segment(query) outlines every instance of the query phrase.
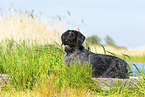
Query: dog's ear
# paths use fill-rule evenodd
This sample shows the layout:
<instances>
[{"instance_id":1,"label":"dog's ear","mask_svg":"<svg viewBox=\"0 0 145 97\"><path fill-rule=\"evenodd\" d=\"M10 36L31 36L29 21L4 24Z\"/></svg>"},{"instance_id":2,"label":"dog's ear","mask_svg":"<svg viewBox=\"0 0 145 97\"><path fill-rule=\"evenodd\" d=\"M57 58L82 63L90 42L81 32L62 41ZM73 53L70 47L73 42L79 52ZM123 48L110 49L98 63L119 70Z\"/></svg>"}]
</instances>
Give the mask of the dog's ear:
<instances>
[{"instance_id":1,"label":"dog's ear","mask_svg":"<svg viewBox=\"0 0 145 97\"><path fill-rule=\"evenodd\" d=\"M85 39L85 36L78 31L77 32L77 41L76 42L78 46L81 46L83 43Z\"/></svg>"},{"instance_id":2,"label":"dog's ear","mask_svg":"<svg viewBox=\"0 0 145 97\"><path fill-rule=\"evenodd\" d=\"M65 34L64 32L61 36L61 43L62 41L61 47L64 43L63 42L64 34Z\"/></svg>"}]
</instances>

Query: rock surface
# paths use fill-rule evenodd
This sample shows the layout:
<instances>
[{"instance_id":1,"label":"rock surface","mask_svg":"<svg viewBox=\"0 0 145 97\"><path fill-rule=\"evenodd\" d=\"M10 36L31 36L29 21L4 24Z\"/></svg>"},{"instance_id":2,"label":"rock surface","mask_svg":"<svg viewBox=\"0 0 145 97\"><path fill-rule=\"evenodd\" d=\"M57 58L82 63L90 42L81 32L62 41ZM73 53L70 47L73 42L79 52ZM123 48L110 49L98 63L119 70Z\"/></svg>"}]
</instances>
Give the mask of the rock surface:
<instances>
[{"instance_id":1,"label":"rock surface","mask_svg":"<svg viewBox=\"0 0 145 97\"><path fill-rule=\"evenodd\" d=\"M140 78L136 77L130 77L129 79L125 79L111 78L92 78L98 87L101 87L103 90L110 89L110 87L112 87L116 85L122 85L126 84L129 85L130 83L134 83L135 80ZM9 76L6 74L0 74L0 87L5 87L9 84L10 80Z\"/></svg>"},{"instance_id":2,"label":"rock surface","mask_svg":"<svg viewBox=\"0 0 145 97\"><path fill-rule=\"evenodd\" d=\"M94 81L99 88L99 86L104 90L106 90L116 86L120 86L118 85L122 86L120 85L125 86L127 86L136 82L136 80L140 79L137 77L130 77L129 79L125 79L113 78L93 78Z\"/></svg>"}]
</instances>

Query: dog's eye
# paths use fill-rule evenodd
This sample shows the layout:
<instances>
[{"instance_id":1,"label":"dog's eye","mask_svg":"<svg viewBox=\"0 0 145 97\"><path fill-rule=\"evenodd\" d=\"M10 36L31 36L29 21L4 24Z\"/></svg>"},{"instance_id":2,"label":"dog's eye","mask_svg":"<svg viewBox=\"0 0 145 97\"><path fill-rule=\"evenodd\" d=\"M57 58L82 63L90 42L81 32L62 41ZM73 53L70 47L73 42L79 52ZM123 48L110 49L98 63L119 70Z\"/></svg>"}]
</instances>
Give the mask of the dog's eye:
<instances>
[{"instance_id":1,"label":"dog's eye","mask_svg":"<svg viewBox=\"0 0 145 97\"><path fill-rule=\"evenodd\" d=\"M71 34L71 37L74 38L76 36L73 34Z\"/></svg>"}]
</instances>

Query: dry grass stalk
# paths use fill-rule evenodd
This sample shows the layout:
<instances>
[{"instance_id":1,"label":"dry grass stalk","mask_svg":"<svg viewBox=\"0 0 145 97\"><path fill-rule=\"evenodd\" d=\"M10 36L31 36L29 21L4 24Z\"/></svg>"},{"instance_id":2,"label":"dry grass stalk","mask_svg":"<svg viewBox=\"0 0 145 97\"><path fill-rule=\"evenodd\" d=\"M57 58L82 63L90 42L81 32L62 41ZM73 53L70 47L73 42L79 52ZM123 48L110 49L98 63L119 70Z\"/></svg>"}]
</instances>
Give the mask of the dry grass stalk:
<instances>
[{"instance_id":1,"label":"dry grass stalk","mask_svg":"<svg viewBox=\"0 0 145 97\"><path fill-rule=\"evenodd\" d=\"M59 43L60 43L60 36L63 31L62 30L62 25L61 21L58 21L56 17L54 21L53 22L51 17L49 17L49 19L44 18L40 20L35 18L33 18L35 17L31 14L32 15L28 14L17 13L15 14L12 8L12 12L10 16L4 16L0 15L0 41L8 39L12 39L17 42L21 42L21 41L25 40L26 43L31 44L32 42L36 42L38 44L44 44L42 45L49 43L54 43L53 40Z\"/></svg>"},{"instance_id":2,"label":"dry grass stalk","mask_svg":"<svg viewBox=\"0 0 145 97\"><path fill-rule=\"evenodd\" d=\"M118 48L111 46L107 46L109 45L105 46L104 46L106 50L115 54L118 55L126 54L132 56L143 56L145 53L145 47L143 47L139 49L135 50L130 50L123 48ZM90 46L92 52L104 54L104 50L103 50L102 46L97 45L95 46ZM108 52L107 54L109 54Z\"/></svg>"}]
</instances>

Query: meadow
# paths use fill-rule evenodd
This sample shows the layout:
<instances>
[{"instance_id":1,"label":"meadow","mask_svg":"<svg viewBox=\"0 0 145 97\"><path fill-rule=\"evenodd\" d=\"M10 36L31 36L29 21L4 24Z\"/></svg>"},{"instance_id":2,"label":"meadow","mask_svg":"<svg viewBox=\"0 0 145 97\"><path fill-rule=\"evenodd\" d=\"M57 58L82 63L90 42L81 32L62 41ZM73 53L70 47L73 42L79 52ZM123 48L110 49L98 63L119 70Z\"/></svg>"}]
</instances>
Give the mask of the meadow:
<instances>
[{"instance_id":1,"label":"meadow","mask_svg":"<svg viewBox=\"0 0 145 97\"><path fill-rule=\"evenodd\" d=\"M104 45L104 46L106 53L107 54L114 55L124 59L128 62L144 63L145 63L145 54L144 53L145 49L143 46L141 49L133 50L129 50L124 47L118 47L106 45ZM105 54L103 47L100 45L89 45L91 51L97 53ZM126 57L125 59L124 55L128 56L128 58Z\"/></svg>"},{"instance_id":2,"label":"meadow","mask_svg":"<svg viewBox=\"0 0 145 97\"><path fill-rule=\"evenodd\" d=\"M136 84L131 84L127 85L126 82L122 84L117 84L107 90L104 90L99 86L95 84L92 78L92 71L91 67L87 64L81 64L77 63L68 67L67 67L63 58L64 54L65 54L64 49L61 45L60 37L62 33L67 27L63 28L64 26L62 21L58 17L46 19L45 17L39 20L33 14L29 13L21 13L15 12L12 8L12 14L5 16L0 16L0 56L0 74L8 74L10 78L9 83L5 86L0 88L0 97L9 97L13 96L20 97L54 97L54 96L58 97L62 96L63 97L85 97L83 96L90 97L103 97L101 96L115 97L117 96L122 97L145 96L145 77L143 74L139 74L144 78L139 78ZM134 61L136 57L135 55Z\"/></svg>"}]
</instances>

